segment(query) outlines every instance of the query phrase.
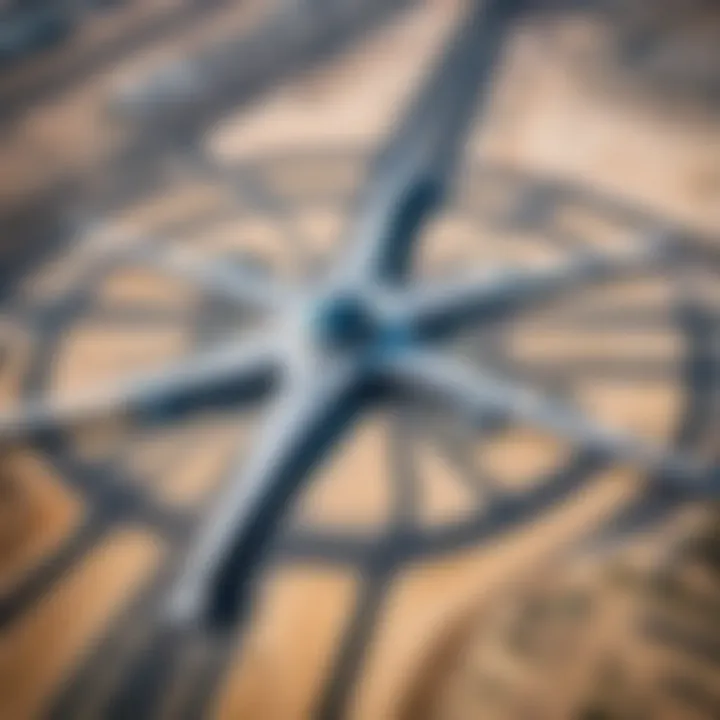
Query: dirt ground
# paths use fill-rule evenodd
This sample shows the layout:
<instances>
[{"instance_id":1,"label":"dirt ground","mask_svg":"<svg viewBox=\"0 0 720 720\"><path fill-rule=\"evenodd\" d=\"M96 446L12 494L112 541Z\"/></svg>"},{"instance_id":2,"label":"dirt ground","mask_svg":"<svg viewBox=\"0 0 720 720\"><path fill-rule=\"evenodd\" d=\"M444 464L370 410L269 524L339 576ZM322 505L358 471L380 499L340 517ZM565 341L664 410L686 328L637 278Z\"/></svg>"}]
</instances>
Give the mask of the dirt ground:
<instances>
[{"instance_id":1,"label":"dirt ground","mask_svg":"<svg viewBox=\"0 0 720 720\"><path fill-rule=\"evenodd\" d=\"M408 564L393 574L352 691L337 708L350 718L574 718L591 694L591 664L538 673L494 650L486 627L505 627L497 617L518 598L573 583L576 576L593 589L607 563L559 561L580 537L641 495L640 477L625 468L599 473L590 486L509 535ZM490 111L473 136L467 161L585 186L697 233L699 243L715 248L720 227L720 124L717 117L692 105L666 107L603 67L606 40L601 30L579 14L521 27L506 58ZM458 18L461 2L434 0L402 15L342 56L273 90L267 97L222 122L204 138L204 149L221 167L258 158L359 148L355 161L338 165L330 183L351 191L362 181L362 159L389 127ZM365 569L300 561L280 564L267 574L249 633L234 648L212 702L211 716L222 718L311 718L344 656L339 644L361 599ZM0 716L20 720L42 716L96 643L173 553L167 538L142 525L122 524L103 536L54 586L52 593L21 612L0 638ZM0 385L3 408L17 404L21 379L37 353L50 353L49 393L68 396L134 369L156 365L185 351L189 342L184 320L198 308L198 295L182 284L131 268L110 274L94 291L101 305L148 308L180 320L161 327L123 329L101 319L81 318L64 328L58 346L39 345L39 334L9 309L1 315L4 359ZM0 208L10 208L48 183L118 148L123 132L97 119L109 77L95 76L14 123L0 143ZM90 516L91 505L39 451L19 449L4 454L0 471L8 489L1 508L0 584L6 593ZM364 420L301 500L291 522L346 532L383 533L394 501L386 452L391 421L381 412ZM161 507L198 514L239 444L251 438L254 418L242 424L214 419L134 443L123 461L148 484ZM532 322L509 331L505 341L515 356L551 363L557 358L653 358L681 368L687 342L672 325L660 332L555 332ZM578 400L615 424L666 443L682 410L684 390L676 380L589 379L572 388ZM438 220L422 249L421 271L499 260L533 267L557 260L557 252L533 244L538 232L531 229L511 248L492 229L482 243L457 207ZM110 230L141 233L235 201L226 187L196 179L180 164L175 188L137 202L110 223ZM200 246L208 256L251 249L283 275L298 271L283 242L287 229L273 212L248 205L232 220L204 232ZM510 489L527 487L566 456L567 448L557 441L522 427L472 449ZM461 516L471 502L457 472L432 446L408 445L422 471L421 523L430 528ZM651 306L672 312L673 284L664 276L651 276L599 297L600 304L622 310ZM344 209L307 205L291 218L318 257L336 249ZM30 275L19 292L27 302L49 302L76 283L79 250ZM650 543L636 543L641 559L667 558L682 539L695 532L708 509L692 507ZM97 698L109 694L133 656L132 621L127 621L127 647L96 683L76 717L101 717ZM466 679L479 667L517 688L515 704L482 705L492 693ZM191 43L253 20L228 9L185 31ZM692 292L717 314L720 309L720 284L710 268L689 276ZM77 454L114 458L114 429L77 439ZM593 236L602 246L617 239L619 229L570 215L567 228ZM156 717L180 717L174 709L193 664L178 673ZM275 179L289 194L313 186L312 173L289 171ZM115 68L117 78L173 50L157 46ZM611 601L603 617L610 641L625 635L616 617L624 601ZM707 456L718 451L717 412L703 442ZM696 717L669 703L661 718ZM143 20L164 3L138 3ZM572 691L556 693L577 672ZM0 79L0 92L22 79ZM707 665L695 672L713 685ZM329 185L319 169L317 183Z\"/></svg>"}]
</instances>

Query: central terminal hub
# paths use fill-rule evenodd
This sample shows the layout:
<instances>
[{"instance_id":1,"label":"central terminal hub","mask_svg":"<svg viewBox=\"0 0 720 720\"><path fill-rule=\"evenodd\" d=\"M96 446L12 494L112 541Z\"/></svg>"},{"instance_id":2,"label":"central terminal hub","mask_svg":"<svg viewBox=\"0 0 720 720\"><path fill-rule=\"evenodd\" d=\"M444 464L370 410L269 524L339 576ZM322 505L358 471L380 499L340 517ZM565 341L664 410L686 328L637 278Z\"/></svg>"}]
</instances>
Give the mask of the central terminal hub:
<instances>
[{"instance_id":1,"label":"central terminal hub","mask_svg":"<svg viewBox=\"0 0 720 720\"><path fill-rule=\"evenodd\" d=\"M324 301L319 308L316 321L316 327L318 335L324 345L340 348L350 349L367 345L376 340L379 334L380 324L376 315L366 301L360 296L348 294L331 297Z\"/></svg>"}]
</instances>

